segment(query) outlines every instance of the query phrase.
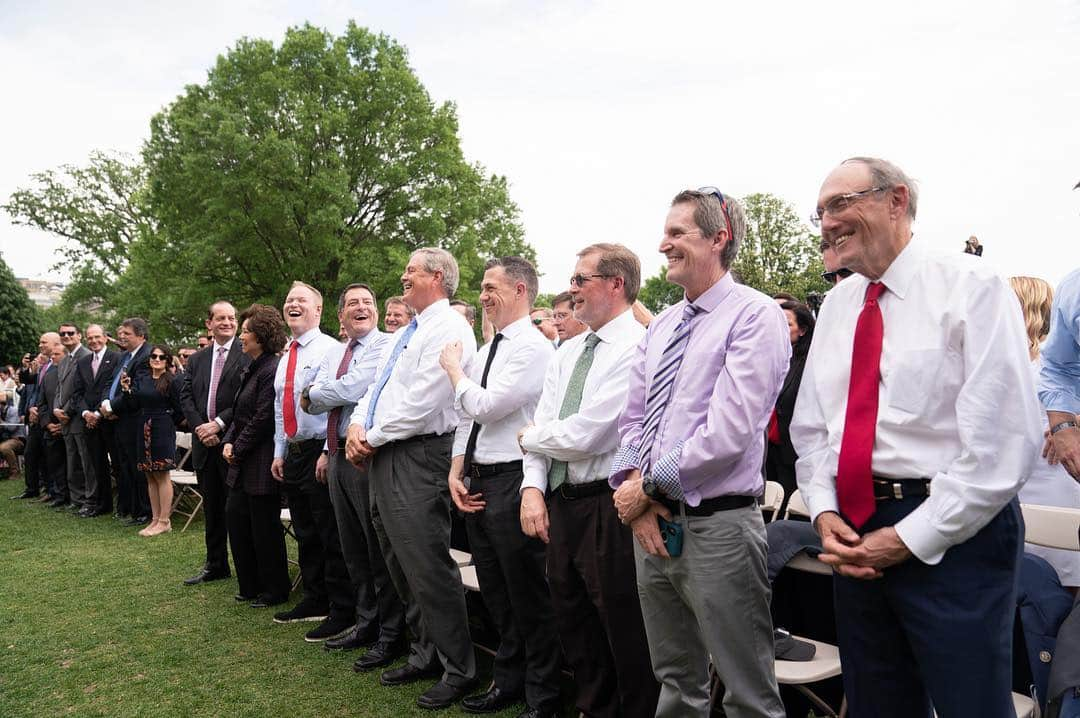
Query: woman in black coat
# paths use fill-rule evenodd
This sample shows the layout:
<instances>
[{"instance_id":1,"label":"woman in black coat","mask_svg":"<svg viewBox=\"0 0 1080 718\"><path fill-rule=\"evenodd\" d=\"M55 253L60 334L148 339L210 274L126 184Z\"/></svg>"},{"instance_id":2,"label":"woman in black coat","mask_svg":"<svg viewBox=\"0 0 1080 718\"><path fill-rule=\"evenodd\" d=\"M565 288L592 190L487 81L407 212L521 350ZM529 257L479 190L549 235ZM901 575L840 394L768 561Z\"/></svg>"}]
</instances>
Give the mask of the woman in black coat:
<instances>
[{"instance_id":1,"label":"woman in black coat","mask_svg":"<svg viewBox=\"0 0 1080 718\"><path fill-rule=\"evenodd\" d=\"M812 340L815 322L809 307L799 302L786 301L780 305L788 320L792 349L792 355L787 373L775 406L773 417L769 425L769 440L766 461L766 473L769 480L780 482L785 491L785 500L780 510L782 515L787 499L796 488L795 463L798 457L791 442L789 430L809 348Z\"/></svg>"},{"instance_id":2,"label":"woman in black coat","mask_svg":"<svg viewBox=\"0 0 1080 718\"><path fill-rule=\"evenodd\" d=\"M244 351L253 361L241 374L231 422L223 438L223 455L229 465L226 483L229 487L226 507L228 534L239 586L238 601L248 601L254 609L285 603L290 590L284 535L280 521L280 487L271 474L274 449L274 381L278 360L286 341L286 326L277 308L255 304L242 313L240 339Z\"/></svg>"}]
</instances>

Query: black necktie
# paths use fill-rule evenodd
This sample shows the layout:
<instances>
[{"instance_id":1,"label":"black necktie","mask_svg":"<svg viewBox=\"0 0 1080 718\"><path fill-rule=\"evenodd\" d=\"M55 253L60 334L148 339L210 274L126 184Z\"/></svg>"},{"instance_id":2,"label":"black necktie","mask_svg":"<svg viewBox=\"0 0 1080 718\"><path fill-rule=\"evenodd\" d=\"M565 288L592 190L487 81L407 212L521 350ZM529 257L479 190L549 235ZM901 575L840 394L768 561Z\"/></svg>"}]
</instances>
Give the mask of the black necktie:
<instances>
[{"instance_id":1,"label":"black necktie","mask_svg":"<svg viewBox=\"0 0 1080 718\"><path fill-rule=\"evenodd\" d=\"M477 442L478 436L481 426L478 422L474 420L473 425L467 443L464 455L464 465L463 476L468 476ZM489 372L499 343L503 338L502 333L497 333L494 338L485 364L480 384L481 388L486 388Z\"/></svg>"}]
</instances>

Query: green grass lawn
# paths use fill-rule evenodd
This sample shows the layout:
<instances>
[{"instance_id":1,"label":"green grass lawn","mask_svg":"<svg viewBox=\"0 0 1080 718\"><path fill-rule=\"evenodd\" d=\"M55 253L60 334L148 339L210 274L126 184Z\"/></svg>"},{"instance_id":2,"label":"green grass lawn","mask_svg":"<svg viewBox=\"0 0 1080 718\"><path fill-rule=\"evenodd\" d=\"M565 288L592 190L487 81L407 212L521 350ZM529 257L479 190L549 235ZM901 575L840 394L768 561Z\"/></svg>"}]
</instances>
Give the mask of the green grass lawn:
<instances>
[{"instance_id":1,"label":"green grass lawn","mask_svg":"<svg viewBox=\"0 0 1080 718\"><path fill-rule=\"evenodd\" d=\"M331 654L301 638L314 624L275 625L270 610L255 610L234 601L235 579L189 588L180 583L200 566L204 557L202 522L197 521L183 534L179 515L173 533L144 539L112 518L81 519L34 502L7 500L22 489L22 482L0 481L0 716L7 718L54 716L389 716L434 715L415 706L415 699L431 682L391 689L378 685L377 674L355 674L350 667L360 651ZM466 715L457 706L440 715ZM497 715L516 716L521 707ZM487 673L481 676L481 688L491 679ZM484 672L491 663L480 654Z\"/></svg>"}]
</instances>

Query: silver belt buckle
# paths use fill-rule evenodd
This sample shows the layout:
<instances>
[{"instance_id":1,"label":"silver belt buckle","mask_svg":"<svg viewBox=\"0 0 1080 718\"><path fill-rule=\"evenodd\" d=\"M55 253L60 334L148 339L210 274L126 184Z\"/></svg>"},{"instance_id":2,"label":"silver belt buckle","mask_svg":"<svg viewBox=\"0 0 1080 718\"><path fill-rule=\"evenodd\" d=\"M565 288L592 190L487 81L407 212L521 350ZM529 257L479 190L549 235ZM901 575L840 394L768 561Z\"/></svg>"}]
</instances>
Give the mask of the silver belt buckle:
<instances>
[{"instance_id":1,"label":"silver belt buckle","mask_svg":"<svg viewBox=\"0 0 1080 718\"><path fill-rule=\"evenodd\" d=\"M898 482L891 482L893 489L893 495L896 500L901 500L904 498L902 489L902 485Z\"/></svg>"}]
</instances>

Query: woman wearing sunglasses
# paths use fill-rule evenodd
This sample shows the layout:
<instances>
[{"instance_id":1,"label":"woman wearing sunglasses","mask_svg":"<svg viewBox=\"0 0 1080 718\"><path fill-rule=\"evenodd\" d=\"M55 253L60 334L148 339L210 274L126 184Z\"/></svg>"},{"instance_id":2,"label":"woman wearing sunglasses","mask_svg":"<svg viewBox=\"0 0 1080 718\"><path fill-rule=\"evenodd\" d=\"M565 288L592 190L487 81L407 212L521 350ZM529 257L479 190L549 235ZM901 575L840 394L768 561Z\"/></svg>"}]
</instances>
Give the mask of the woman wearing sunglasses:
<instances>
[{"instance_id":1,"label":"woman wearing sunglasses","mask_svg":"<svg viewBox=\"0 0 1080 718\"><path fill-rule=\"evenodd\" d=\"M121 378L121 388L135 398L142 412L143 431L139 434L138 461L137 468L146 474L153 521L138 533L142 536L152 536L171 531L170 519L173 497L170 471L175 468L176 445L175 440L176 424L174 418L182 416L178 406L178 393L173 385L172 354L163 344L153 344L148 358L149 372L140 372L134 385L129 374Z\"/></svg>"}]
</instances>

